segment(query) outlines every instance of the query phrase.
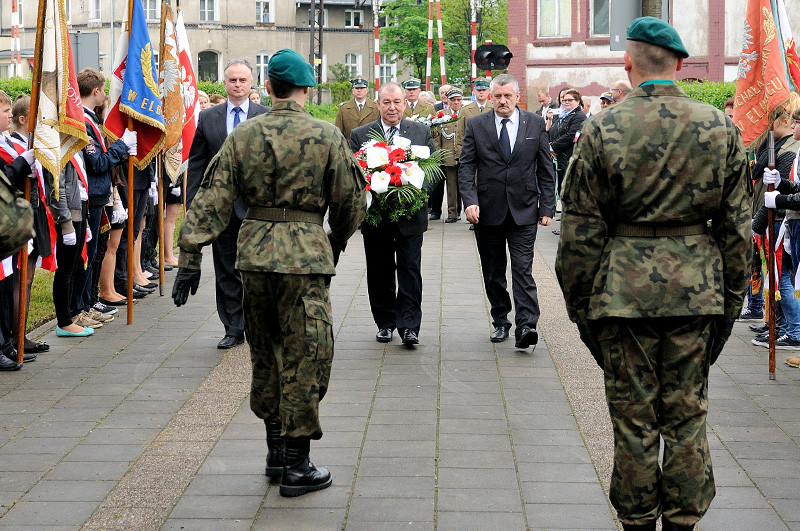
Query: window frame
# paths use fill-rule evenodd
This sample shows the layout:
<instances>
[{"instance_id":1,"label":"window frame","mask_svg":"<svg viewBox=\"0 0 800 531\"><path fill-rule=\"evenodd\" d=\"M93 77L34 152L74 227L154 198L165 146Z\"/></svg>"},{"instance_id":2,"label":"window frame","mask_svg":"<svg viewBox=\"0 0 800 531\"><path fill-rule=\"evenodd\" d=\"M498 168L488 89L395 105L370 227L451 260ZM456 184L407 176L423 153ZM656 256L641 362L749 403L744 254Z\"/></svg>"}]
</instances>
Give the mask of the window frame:
<instances>
[{"instance_id":1,"label":"window frame","mask_svg":"<svg viewBox=\"0 0 800 531\"><path fill-rule=\"evenodd\" d=\"M274 15L274 11L275 9L273 0L256 0L255 4L256 6L256 24L275 24ZM268 13L270 21L265 22L263 20L263 8L264 6L268 7Z\"/></svg>"},{"instance_id":2,"label":"window frame","mask_svg":"<svg viewBox=\"0 0 800 531\"><path fill-rule=\"evenodd\" d=\"M197 77L199 81L213 81L217 82L220 81L220 53L213 50L204 50L197 53L197 64L198 68ZM204 66L201 62L201 54L214 54L216 61L216 71L214 74L214 79L203 79L202 75L203 73L201 67Z\"/></svg>"},{"instance_id":3,"label":"window frame","mask_svg":"<svg viewBox=\"0 0 800 531\"><path fill-rule=\"evenodd\" d=\"M102 18L102 4L100 0L89 0L88 22L100 22Z\"/></svg>"},{"instance_id":4,"label":"window frame","mask_svg":"<svg viewBox=\"0 0 800 531\"><path fill-rule=\"evenodd\" d=\"M142 5L146 20L149 22L153 22L160 21L160 6L161 2L158 0L142 0ZM152 11L155 16L149 16ZM152 6L148 5L148 4L152 3Z\"/></svg>"},{"instance_id":5,"label":"window frame","mask_svg":"<svg viewBox=\"0 0 800 531\"><path fill-rule=\"evenodd\" d=\"M267 77L267 66L272 55L273 54L267 51L261 51L256 54L256 58L255 65L254 69L256 73L255 79L257 87L262 87L266 85ZM266 60L262 65L261 62L263 57L266 57Z\"/></svg>"},{"instance_id":6,"label":"window frame","mask_svg":"<svg viewBox=\"0 0 800 531\"><path fill-rule=\"evenodd\" d=\"M345 53L344 66L348 68L349 74L350 79L363 75L362 62L362 54L353 51ZM352 55L355 60L354 64L348 63L348 57ZM355 69L355 72L352 70Z\"/></svg>"},{"instance_id":7,"label":"window frame","mask_svg":"<svg viewBox=\"0 0 800 531\"><path fill-rule=\"evenodd\" d=\"M378 78L381 84L389 82L396 82L397 78L397 67L396 58L385 53L379 53ZM384 77L384 69L388 69L390 75Z\"/></svg>"},{"instance_id":8,"label":"window frame","mask_svg":"<svg viewBox=\"0 0 800 531\"><path fill-rule=\"evenodd\" d=\"M219 24L219 6L220 0L199 0L199 24ZM210 20L206 18L211 10L212 12L213 19ZM210 1L213 5L210 11L207 6Z\"/></svg>"},{"instance_id":9,"label":"window frame","mask_svg":"<svg viewBox=\"0 0 800 531\"><path fill-rule=\"evenodd\" d=\"M590 0L588 7L589 11L589 36L592 38L610 38L610 22L608 23L607 32L605 33L597 33L595 30L595 3L599 1L606 3L606 11L610 13L610 6L611 0Z\"/></svg>"},{"instance_id":10,"label":"window frame","mask_svg":"<svg viewBox=\"0 0 800 531\"><path fill-rule=\"evenodd\" d=\"M323 26L321 27L325 28L329 27L329 21L328 17L329 13L327 8L323 8ZM316 24L316 19L315 21L315 29L318 29L318 26ZM309 28L311 25L310 20L309 22Z\"/></svg>"},{"instance_id":11,"label":"window frame","mask_svg":"<svg viewBox=\"0 0 800 531\"><path fill-rule=\"evenodd\" d=\"M345 17L344 27L350 29L356 29L363 28L364 22L364 10L356 9L344 9L344 19ZM353 17L351 17L356 14L358 14L360 23L358 24L354 24Z\"/></svg>"},{"instance_id":12,"label":"window frame","mask_svg":"<svg viewBox=\"0 0 800 531\"><path fill-rule=\"evenodd\" d=\"M537 7L536 36L536 40L571 40L573 35L572 28L572 5L571 0L566 0L566 4L569 6L570 13L568 25L569 29L560 28L562 2L565 2L565 0L537 0L536 9ZM559 26L552 35L542 35L542 5L547 2L552 2L555 8L555 13L554 20ZM559 33L559 31L566 31L566 33Z\"/></svg>"}]
</instances>

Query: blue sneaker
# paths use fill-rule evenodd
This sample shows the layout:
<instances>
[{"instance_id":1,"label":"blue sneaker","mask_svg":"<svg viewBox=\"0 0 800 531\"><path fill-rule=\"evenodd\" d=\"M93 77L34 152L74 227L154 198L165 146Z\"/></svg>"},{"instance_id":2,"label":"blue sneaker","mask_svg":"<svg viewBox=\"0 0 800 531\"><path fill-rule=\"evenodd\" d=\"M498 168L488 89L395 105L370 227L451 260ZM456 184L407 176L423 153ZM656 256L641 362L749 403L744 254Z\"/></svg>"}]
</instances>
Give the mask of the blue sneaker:
<instances>
[{"instance_id":1,"label":"blue sneaker","mask_svg":"<svg viewBox=\"0 0 800 531\"><path fill-rule=\"evenodd\" d=\"M57 326L56 329L56 335L59 337L84 337L92 335L94 333L94 329L87 327L83 327L83 330L80 332L70 332L61 328Z\"/></svg>"}]
</instances>

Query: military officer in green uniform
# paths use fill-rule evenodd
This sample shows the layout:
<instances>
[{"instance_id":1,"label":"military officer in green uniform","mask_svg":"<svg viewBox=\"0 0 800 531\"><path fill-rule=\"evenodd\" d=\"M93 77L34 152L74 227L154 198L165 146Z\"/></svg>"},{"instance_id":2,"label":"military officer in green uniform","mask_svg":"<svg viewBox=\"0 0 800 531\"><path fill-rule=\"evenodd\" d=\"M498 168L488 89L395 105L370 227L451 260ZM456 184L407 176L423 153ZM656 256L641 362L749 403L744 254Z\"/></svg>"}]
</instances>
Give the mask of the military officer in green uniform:
<instances>
[{"instance_id":1,"label":"military officer in green uniform","mask_svg":"<svg viewBox=\"0 0 800 531\"><path fill-rule=\"evenodd\" d=\"M691 99L673 82L688 53L674 28L660 19L642 16L629 25L624 63L634 89L625 100L586 120L567 169L562 198L562 226L555 270L565 297L568 314L604 372L606 395L614 433L614 463L609 496L625 529L655 530L660 515L664 530L691 529L705 513L716 492L706 432L709 365L716 360L741 308L749 273L751 200L747 188L748 172L745 150L737 128L719 109ZM663 465L659 467L660 438L664 440Z\"/></svg>"},{"instance_id":2,"label":"military officer in green uniform","mask_svg":"<svg viewBox=\"0 0 800 531\"><path fill-rule=\"evenodd\" d=\"M180 268L172 291L176 306L181 306L198 287L200 278L201 248L211 243L228 224L234 200L242 196L249 210L239 232L236 267L242 274L245 326L253 368L250 408L266 423L268 449L266 475L281 478L280 494L293 497L330 486L330 472L309 462L309 441L323 436L317 408L328 387L333 351L332 318L328 287L339 254L364 217L366 202L363 176L343 136L333 125L311 117L303 107L310 87L316 85L312 67L296 52L285 48L271 57L268 69L268 89L274 103L271 112L243 122L228 136L217 156L211 161L180 232ZM330 230L326 235L322 220L327 211Z\"/></svg>"},{"instance_id":3,"label":"military officer in green uniform","mask_svg":"<svg viewBox=\"0 0 800 531\"><path fill-rule=\"evenodd\" d=\"M488 99L490 91L490 81L484 77L477 77L474 83L474 88L475 100L463 106L459 114L462 117L466 119L486 111L493 109L492 101Z\"/></svg>"},{"instance_id":4,"label":"military officer in green uniform","mask_svg":"<svg viewBox=\"0 0 800 531\"><path fill-rule=\"evenodd\" d=\"M460 153L465 129L465 120L461 119L461 114L463 99L463 92L458 88L451 88L446 94L450 106L445 111L457 120L432 127L432 135L436 149L446 150L447 154L442 163L441 168L444 172L445 178L437 183L431 196L431 208L441 208L442 187L446 186L448 213L445 223L455 223L460 216L461 208L461 200L458 188L458 157Z\"/></svg>"},{"instance_id":5,"label":"military officer in green uniform","mask_svg":"<svg viewBox=\"0 0 800 531\"><path fill-rule=\"evenodd\" d=\"M414 78L405 81L402 85L405 90L406 102L406 107L404 111L403 118L409 118L414 115L426 116L435 112L434 106L427 102L419 99L421 88L421 80Z\"/></svg>"},{"instance_id":6,"label":"military officer in green uniform","mask_svg":"<svg viewBox=\"0 0 800 531\"><path fill-rule=\"evenodd\" d=\"M351 80L353 99L347 101L341 104L338 109L335 121L335 125L342 133L345 139L349 139L352 130L362 125L373 122L379 118L380 114L376 103L367 97L368 84L366 80L360 77Z\"/></svg>"}]
</instances>

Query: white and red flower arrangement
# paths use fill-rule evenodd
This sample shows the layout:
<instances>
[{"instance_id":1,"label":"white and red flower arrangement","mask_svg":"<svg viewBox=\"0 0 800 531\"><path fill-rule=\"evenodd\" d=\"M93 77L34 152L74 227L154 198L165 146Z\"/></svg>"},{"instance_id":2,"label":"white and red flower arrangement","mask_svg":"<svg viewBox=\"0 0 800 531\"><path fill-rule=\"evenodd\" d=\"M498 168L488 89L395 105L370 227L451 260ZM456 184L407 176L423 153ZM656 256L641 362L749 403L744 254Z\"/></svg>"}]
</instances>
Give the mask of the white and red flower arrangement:
<instances>
[{"instance_id":1,"label":"white and red flower arrangement","mask_svg":"<svg viewBox=\"0 0 800 531\"><path fill-rule=\"evenodd\" d=\"M457 117L444 111L438 111L438 112L426 115L414 115L410 117L410 120L422 123L430 127L441 125L457 120Z\"/></svg>"},{"instance_id":2,"label":"white and red flower arrangement","mask_svg":"<svg viewBox=\"0 0 800 531\"><path fill-rule=\"evenodd\" d=\"M428 146L412 145L409 139L398 135L390 136L387 140L381 133L373 131L370 135L371 140L365 143L354 155L365 174L366 188L370 193L368 197L368 210L364 221L376 227L382 220L397 221L403 218L409 218L423 207L427 202L428 194L424 186L425 181L433 183L444 177L440 165L446 154L444 149L431 153Z\"/></svg>"}]
</instances>

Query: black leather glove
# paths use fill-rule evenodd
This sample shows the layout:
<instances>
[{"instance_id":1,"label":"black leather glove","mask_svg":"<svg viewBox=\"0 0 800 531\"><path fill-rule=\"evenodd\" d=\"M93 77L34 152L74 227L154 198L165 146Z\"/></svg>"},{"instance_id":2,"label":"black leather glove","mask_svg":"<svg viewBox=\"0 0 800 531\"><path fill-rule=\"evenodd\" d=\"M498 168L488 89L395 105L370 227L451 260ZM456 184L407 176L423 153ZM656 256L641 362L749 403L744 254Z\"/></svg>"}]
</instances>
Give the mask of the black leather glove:
<instances>
[{"instance_id":1,"label":"black leather glove","mask_svg":"<svg viewBox=\"0 0 800 531\"><path fill-rule=\"evenodd\" d=\"M717 317L714 323L712 333L710 353L710 364L713 365L717 360L731 334L735 319L728 319L724 317Z\"/></svg>"},{"instance_id":2,"label":"black leather glove","mask_svg":"<svg viewBox=\"0 0 800 531\"><path fill-rule=\"evenodd\" d=\"M603 354L599 342L593 333L588 323L579 323L577 325L581 340L586 345L599 367L603 369L604 365Z\"/></svg>"},{"instance_id":3,"label":"black leather glove","mask_svg":"<svg viewBox=\"0 0 800 531\"><path fill-rule=\"evenodd\" d=\"M339 244L338 242L334 240L331 233L328 233L328 237L332 250L333 254L333 258L334 268L338 265L339 258L341 253L345 246Z\"/></svg>"},{"instance_id":4,"label":"black leather glove","mask_svg":"<svg viewBox=\"0 0 800 531\"><path fill-rule=\"evenodd\" d=\"M192 295L196 294L200 282L201 272L199 269L190 269L181 267L178 271L173 286L172 295L175 305L179 307L183 305L187 302L190 292Z\"/></svg>"}]
</instances>

